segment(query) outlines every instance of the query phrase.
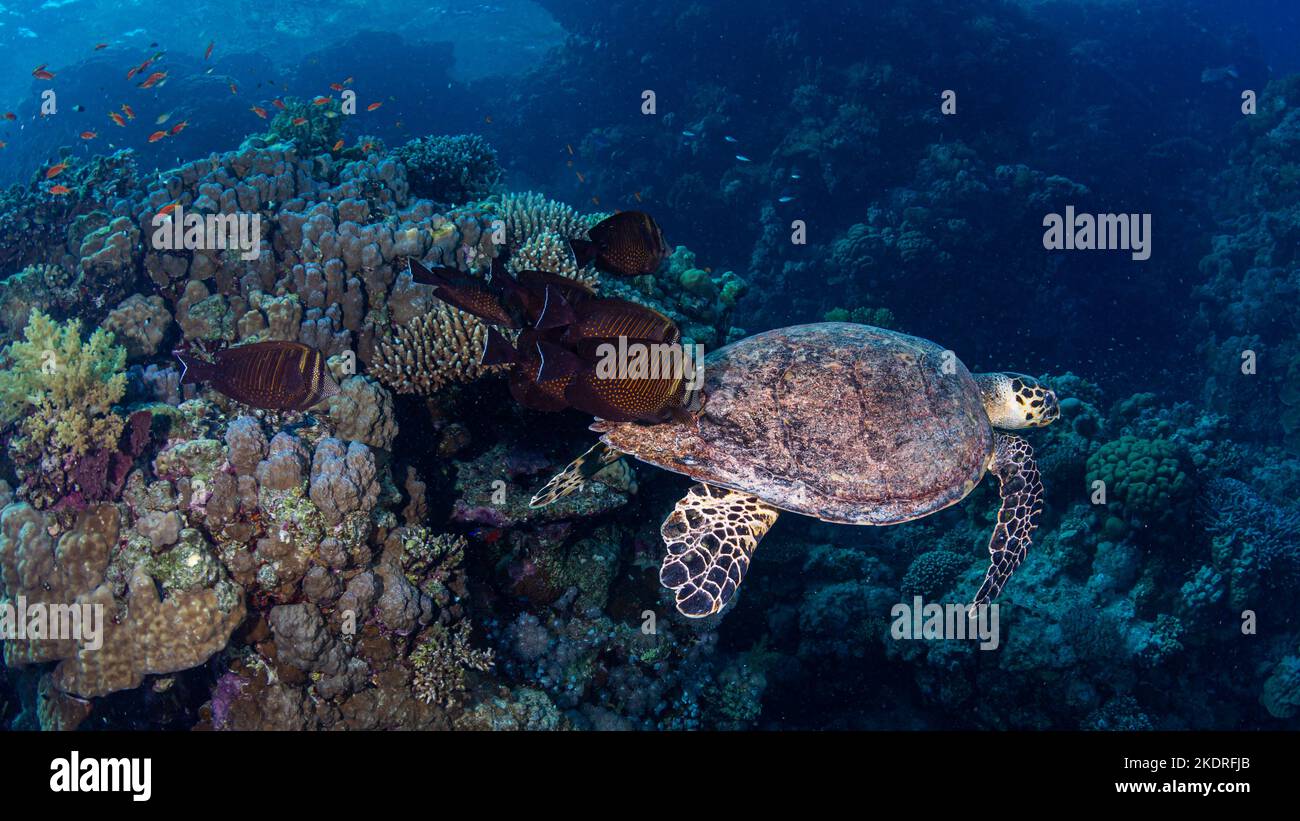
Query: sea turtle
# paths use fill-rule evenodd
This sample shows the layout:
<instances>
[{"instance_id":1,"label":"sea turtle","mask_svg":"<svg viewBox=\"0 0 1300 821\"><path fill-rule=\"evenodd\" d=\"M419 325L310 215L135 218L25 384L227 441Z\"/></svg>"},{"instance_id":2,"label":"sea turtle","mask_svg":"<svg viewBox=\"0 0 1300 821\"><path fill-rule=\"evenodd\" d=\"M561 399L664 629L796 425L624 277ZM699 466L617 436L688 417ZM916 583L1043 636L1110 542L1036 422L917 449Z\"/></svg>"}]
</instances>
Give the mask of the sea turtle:
<instances>
[{"instance_id":1,"label":"sea turtle","mask_svg":"<svg viewBox=\"0 0 1300 821\"><path fill-rule=\"evenodd\" d=\"M994 600L1024 558L1042 506L1042 486L1029 443L1019 437L994 430L1044 426L1060 415L1055 394L1032 377L1013 373L971 374L952 352L924 339L861 324L821 323L770 330L713 351L705 360L701 407L693 419L646 426L597 420L591 427L602 440L558 474L531 501L538 508L575 491L625 454L698 480L660 527L667 549L660 573L660 582L675 592L677 610L689 617L706 617L724 608L742 581L754 549L783 509L846 525L890 525L916 519L960 502L990 470L1000 481L1001 507L989 545L991 564L971 607Z\"/></svg>"}]
</instances>

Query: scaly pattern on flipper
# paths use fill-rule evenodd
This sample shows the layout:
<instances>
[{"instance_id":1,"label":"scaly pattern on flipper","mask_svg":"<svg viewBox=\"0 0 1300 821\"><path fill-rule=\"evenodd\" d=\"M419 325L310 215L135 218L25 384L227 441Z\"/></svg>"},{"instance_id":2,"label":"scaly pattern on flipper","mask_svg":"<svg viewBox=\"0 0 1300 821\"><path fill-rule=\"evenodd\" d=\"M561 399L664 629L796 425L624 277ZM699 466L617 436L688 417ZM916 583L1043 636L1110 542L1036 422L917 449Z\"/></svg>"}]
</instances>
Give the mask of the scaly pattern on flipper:
<instances>
[{"instance_id":1,"label":"scaly pattern on flipper","mask_svg":"<svg viewBox=\"0 0 1300 821\"><path fill-rule=\"evenodd\" d=\"M777 519L779 510L748 494L701 483L694 485L660 527L668 551L661 566L660 581L664 586L675 591L677 609L688 618L701 618L720 611L731 599L743 579L756 546Z\"/></svg>"},{"instance_id":2,"label":"scaly pattern on flipper","mask_svg":"<svg viewBox=\"0 0 1300 821\"><path fill-rule=\"evenodd\" d=\"M1008 580L1024 559L1043 507L1043 488L1038 470L1034 461L1032 448L1026 440L1016 436L999 433L995 435L994 457L990 469L999 478L1002 503L989 544L990 564L984 581L972 604L972 608L988 603L997 598Z\"/></svg>"},{"instance_id":3,"label":"scaly pattern on flipper","mask_svg":"<svg viewBox=\"0 0 1300 821\"><path fill-rule=\"evenodd\" d=\"M551 479L530 501L530 507L537 508L546 506L583 488L590 479L611 463L621 458L623 454L601 443L597 444L571 462L565 469Z\"/></svg>"}]
</instances>

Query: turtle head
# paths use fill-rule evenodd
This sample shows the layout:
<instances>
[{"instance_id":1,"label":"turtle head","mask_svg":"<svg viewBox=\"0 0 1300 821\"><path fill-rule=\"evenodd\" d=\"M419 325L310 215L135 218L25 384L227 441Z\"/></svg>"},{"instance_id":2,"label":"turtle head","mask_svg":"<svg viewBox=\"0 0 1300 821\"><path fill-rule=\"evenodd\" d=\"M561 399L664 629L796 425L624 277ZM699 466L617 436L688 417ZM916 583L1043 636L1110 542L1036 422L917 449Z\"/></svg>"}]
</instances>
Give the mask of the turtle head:
<instances>
[{"instance_id":1,"label":"turtle head","mask_svg":"<svg viewBox=\"0 0 1300 821\"><path fill-rule=\"evenodd\" d=\"M980 388L986 413L993 427L1003 429L1018 429L1045 426L1056 420L1061 412L1055 392L1033 377L1013 372L975 374L975 379Z\"/></svg>"}]
</instances>

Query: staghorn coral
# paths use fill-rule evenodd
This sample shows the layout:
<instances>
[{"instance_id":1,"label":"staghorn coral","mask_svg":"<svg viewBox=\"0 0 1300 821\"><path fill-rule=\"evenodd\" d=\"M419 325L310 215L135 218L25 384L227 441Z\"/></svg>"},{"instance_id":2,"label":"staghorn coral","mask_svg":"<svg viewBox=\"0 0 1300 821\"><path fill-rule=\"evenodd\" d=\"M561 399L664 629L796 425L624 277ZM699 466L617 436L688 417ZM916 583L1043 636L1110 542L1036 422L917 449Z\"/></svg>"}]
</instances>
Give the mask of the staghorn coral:
<instances>
[{"instance_id":1,"label":"staghorn coral","mask_svg":"<svg viewBox=\"0 0 1300 821\"><path fill-rule=\"evenodd\" d=\"M414 670L413 686L418 698L426 703L449 707L457 702L467 687L466 674L467 670L490 671L494 662L493 651L474 649L470 643L470 624L466 621L462 621L453 628L435 624L427 629L422 639L409 658Z\"/></svg>"},{"instance_id":2,"label":"staghorn coral","mask_svg":"<svg viewBox=\"0 0 1300 821\"><path fill-rule=\"evenodd\" d=\"M432 395L451 384L470 382L491 369L481 368L477 363L486 341L487 327L477 318L439 301L430 312L394 329L394 337L376 346L371 372L380 383L398 393Z\"/></svg>"},{"instance_id":3,"label":"staghorn coral","mask_svg":"<svg viewBox=\"0 0 1300 821\"><path fill-rule=\"evenodd\" d=\"M1236 609L1248 607L1261 586L1285 590L1290 588L1300 576L1300 510L1273 504L1243 482L1227 477L1217 477L1207 482L1198 500L1198 520L1210 539L1212 555L1218 575L1226 576L1230 603Z\"/></svg>"}]
</instances>

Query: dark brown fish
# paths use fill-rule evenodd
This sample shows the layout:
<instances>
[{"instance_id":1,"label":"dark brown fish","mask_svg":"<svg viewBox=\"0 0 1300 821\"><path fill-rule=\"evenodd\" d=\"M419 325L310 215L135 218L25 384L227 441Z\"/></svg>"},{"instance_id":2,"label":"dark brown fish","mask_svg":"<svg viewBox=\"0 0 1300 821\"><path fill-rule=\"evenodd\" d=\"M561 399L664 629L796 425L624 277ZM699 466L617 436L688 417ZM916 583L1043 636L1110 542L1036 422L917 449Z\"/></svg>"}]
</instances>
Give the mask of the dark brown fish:
<instances>
[{"instance_id":1,"label":"dark brown fish","mask_svg":"<svg viewBox=\"0 0 1300 821\"><path fill-rule=\"evenodd\" d=\"M530 409L548 412L564 410L570 406L564 395L571 377L563 377L544 383L538 381L537 376L542 363L538 342L548 342L559 337L559 331L541 331L525 330L520 333L517 349L512 360L513 366L509 384L511 394L519 404ZM489 339L489 348L493 345Z\"/></svg>"},{"instance_id":2,"label":"dark brown fish","mask_svg":"<svg viewBox=\"0 0 1300 821\"><path fill-rule=\"evenodd\" d=\"M686 361L686 350L678 343L657 343L624 339L609 349L595 350L585 355L546 341L538 342L541 363L537 377L538 384L544 389L555 383L564 384L563 396L568 405L585 413L610 421L649 423L666 422L680 416L687 401L687 385L692 365ZM638 348L640 357L639 370L632 351Z\"/></svg>"},{"instance_id":3,"label":"dark brown fish","mask_svg":"<svg viewBox=\"0 0 1300 821\"><path fill-rule=\"evenodd\" d=\"M680 341L680 333L673 320L653 309L619 298L590 299L580 303L574 308L575 318L565 329L563 344L576 351L584 351L594 344L616 341L621 338L639 341L673 343Z\"/></svg>"},{"instance_id":4,"label":"dark brown fish","mask_svg":"<svg viewBox=\"0 0 1300 821\"><path fill-rule=\"evenodd\" d=\"M522 328L523 324L518 308L508 304L505 290L499 284L495 288L484 280L464 274L456 269L445 267L430 269L414 260L408 260L411 277L415 282L433 286L435 296L449 304L494 325L515 329Z\"/></svg>"},{"instance_id":5,"label":"dark brown fish","mask_svg":"<svg viewBox=\"0 0 1300 821\"><path fill-rule=\"evenodd\" d=\"M668 255L670 250L658 225L647 213L636 211L624 211L607 218L588 230L589 240L573 239L570 243L579 267L592 263L598 270L621 276L629 277L653 273Z\"/></svg>"},{"instance_id":6,"label":"dark brown fish","mask_svg":"<svg viewBox=\"0 0 1300 821\"><path fill-rule=\"evenodd\" d=\"M183 366L181 384L206 382L222 394L253 407L271 410L305 410L338 393L339 388L328 371L326 357L321 351L300 343L284 341L267 341L223 349L216 353L213 362L206 362L185 351L173 352Z\"/></svg>"}]
</instances>

